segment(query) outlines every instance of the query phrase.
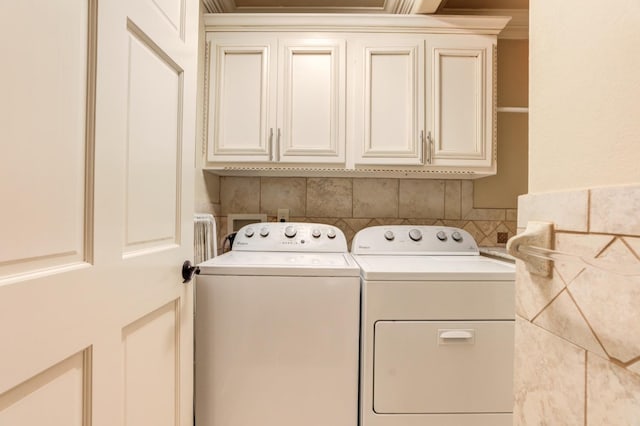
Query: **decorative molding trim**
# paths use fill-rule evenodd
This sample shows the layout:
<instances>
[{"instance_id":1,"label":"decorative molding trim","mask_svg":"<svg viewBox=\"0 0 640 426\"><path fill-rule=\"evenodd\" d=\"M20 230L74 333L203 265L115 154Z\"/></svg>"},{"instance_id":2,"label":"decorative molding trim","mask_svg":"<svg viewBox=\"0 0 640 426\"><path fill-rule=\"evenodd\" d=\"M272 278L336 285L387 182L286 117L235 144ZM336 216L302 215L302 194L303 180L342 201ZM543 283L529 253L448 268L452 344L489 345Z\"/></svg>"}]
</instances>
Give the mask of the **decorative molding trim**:
<instances>
[{"instance_id":1,"label":"decorative molding trim","mask_svg":"<svg viewBox=\"0 0 640 426\"><path fill-rule=\"evenodd\" d=\"M498 143L497 122L497 108L498 86L497 69L498 71L498 53L497 44L493 44L493 49L492 77L493 82L492 87L492 125L493 129L492 134L493 156L492 162L494 165L497 164L497 147Z\"/></svg>"},{"instance_id":2,"label":"decorative molding trim","mask_svg":"<svg viewBox=\"0 0 640 426\"><path fill-rule=\"evenodd\" d=\"M223 5L220 0L201 0L205 10L208 13L221 13L225 12Z\"/></svg>"},{"instance_id":3,"label":"decorative molding trim","mask_svg":"<svg viewBox=\"0 0 640 426\"><path fill-rule=\"evenodd\" d=\"M277 5L261 7L238 7L234 0L201 0L207 13L279 13L283 12L290 13L335 13L356 14L360 13L375 14L412 14L416 0L386 0L382 6L373 6L369 7L365 6L358 7L354 6L331 6L327 7L317 6L282 7Z\"/></svg>"},{"instance_id":4,"label":"decorative molding trim","mask_svg":"<svg viewBox=\"0 0 640 426\"><path fill-rule=\"evenodd\" d=\"M95 156L96 100L98 41L98 0L89 0L87 43L87 66L85 128L85 179L84 202L84 261L91 264L94 260L94 213L95 191Z\"/></svg>"},{"instance_id":5,"label":"decorative molding trim","mask_svg":"<svg viewBox=\"0 0 640 426\"><path fill-rule=\"evenodd\" d=\"M392 2L386 2L394 5L393 9L391 13L404 15L411 14L414 9L414 6L416 2L415 0L397 0Z\"/></svg>"},{"instance_id":6,"label":"decorative molding trim","mask_svg":"<svg viewBox=\"0 0 640 426\"><path fill-rule=\"evenodd\" d=\"M420 14L437 14L440 9L447 3L447 0L415 0L414 2L413 13Z\"/></svg>"},{"instance_id":7,"label":"decorative molding trim","mask_svg":"<svg viewBox=\"0 0 640 426\"><path fill-rule=\"evenodd\" d=\"M203 124L202 139L201 154L203 158L206 158L207 153L209 121L210 81L210 70L211 66L210 62L211 58L211 41L206 39L204 53L204 69L203 100Z\"/></svg>"},{"instance_id":8,"label":"decorative molding trim","mask_svg":"<svg viewBox=\"0 0 640 426\"><path fill-rule=\"evenodd\" d=\"M294 13L290 14L236 13L226 13L222 14L204 14L205 31L247 32L252 31L330 31L380 33L396 32L424 34L429 33L451 34L456 33L498 35L512 18L505 16L448 16L390 15L334 14L314 14Z\"/></svg>"},{"instance_id":9,"label":"decorative molding trim","mask_svg":"<svg viewBox=\"0 0 640 426\"><path fill-rule=\"evenodd\" d=\"M373 167L343 168L318 165L318 167L308 166L268 166L234 165L226 166L209 163L203 168L205 172L220 176L275 177L322 177L381 178L420 179L450 179L471 180L484 177L493 174L484 171L431 169L415 168L408 169L406 166L394 168L390 166L377 168ZM495 220L504 220L504 213ZM492 215L489 219L493 219Z\"/></svg>"},{"instance_id":10,"label":"decorative molding trim","mask_svg":"<svg viewBox=\"0 0 640 426\"><path fill-rule=\"evenodd\" d=\"M503 39L529 39L529 11L526 9L458 9L444 8L441 12L445 15L483 16L510 16L511 19L506 26L503 31L499 34L498 38Z\"/></svg>"}]
</instances>

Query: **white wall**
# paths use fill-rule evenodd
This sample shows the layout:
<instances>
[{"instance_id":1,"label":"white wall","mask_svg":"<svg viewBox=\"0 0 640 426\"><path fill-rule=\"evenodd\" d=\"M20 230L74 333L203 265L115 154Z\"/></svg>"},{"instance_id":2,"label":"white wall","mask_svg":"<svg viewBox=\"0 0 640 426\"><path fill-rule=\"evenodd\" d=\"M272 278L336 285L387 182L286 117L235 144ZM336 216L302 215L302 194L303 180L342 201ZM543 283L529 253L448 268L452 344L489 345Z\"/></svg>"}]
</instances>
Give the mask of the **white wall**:
<instances>
[{"instance_id":1,"label":"white wall","mask_svg":"<svg viewBox=\"0 0 640 426\"><path fill-rule=\"evenodd\" d=\"M529 193L576 188L628 184L640 181L640 0L618 0L611 2L591 0L530 0L530 62Z\"/></svg>"}]
</instances>

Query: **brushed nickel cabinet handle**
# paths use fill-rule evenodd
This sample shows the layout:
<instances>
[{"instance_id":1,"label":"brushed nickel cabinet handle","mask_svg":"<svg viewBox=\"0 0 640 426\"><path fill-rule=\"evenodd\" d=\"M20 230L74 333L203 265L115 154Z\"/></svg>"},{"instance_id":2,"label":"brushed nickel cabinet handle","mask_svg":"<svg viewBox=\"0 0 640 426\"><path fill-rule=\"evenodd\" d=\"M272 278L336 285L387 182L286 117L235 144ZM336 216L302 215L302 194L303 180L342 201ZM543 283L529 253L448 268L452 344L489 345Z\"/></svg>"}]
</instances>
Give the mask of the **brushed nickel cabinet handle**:
<instances>
[{"instance_id":1,"label":"brushed nickel cabinet handle","mask_svg":"<svg viewBox=\"0 0 640 426\"><path fill-rule=\"evenodd\" d=\"M421 156L420 161L423 166L425 163L425 159L426 153L425 155L426 146L424 136L424 130L421 130L420 134L420 138L421 152Z\"/></svg>"},{"instance_id":2,"label":"brushed nickel cabinet handle","mask_svg":"<svg viewBox=\"0 0 640 426\"><path fill-rule=\"evenodd\" d=\"M269 137L269 148L268 146L269 154L269 161L274 161L273 158L274 158L273 143L273 128L270 128Z\"/></svg>"}]
</instances>

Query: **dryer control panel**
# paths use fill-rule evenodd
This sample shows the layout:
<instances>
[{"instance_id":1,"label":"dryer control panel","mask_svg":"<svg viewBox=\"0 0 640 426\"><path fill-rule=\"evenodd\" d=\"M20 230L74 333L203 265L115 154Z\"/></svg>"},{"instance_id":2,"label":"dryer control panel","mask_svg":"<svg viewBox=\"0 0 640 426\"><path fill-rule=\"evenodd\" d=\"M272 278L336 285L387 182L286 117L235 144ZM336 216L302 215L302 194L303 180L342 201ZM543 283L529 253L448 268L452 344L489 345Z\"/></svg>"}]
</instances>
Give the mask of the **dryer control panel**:
<instances>
[{"instance_id":1,"label":"dryer control panel","mask_svg":"<svg viewBox=\"0 0 640 426\"><path fill-rule=\"evenodd\" d=\"M275 251L292 252L321 252L344 253L348 252L347 242L343 232L338 228L331 225L312 223L280 222L261 222L244 226L238 231L233 244L233 251L252 251L271 252Z\"/></svg>"},{"instance_id":2,"label":"dryer control panel","mask_svg":"<svg viewBox=\"0 0 640 426\"><path fill-rule=\"evenodd\" d=\"M460 228L439 226L390 225L388 226L376 226L363 229L356 234L352 243L352 254L387 255L479 255L477 243L468 232Z\"/></svg>"}]
</instances>

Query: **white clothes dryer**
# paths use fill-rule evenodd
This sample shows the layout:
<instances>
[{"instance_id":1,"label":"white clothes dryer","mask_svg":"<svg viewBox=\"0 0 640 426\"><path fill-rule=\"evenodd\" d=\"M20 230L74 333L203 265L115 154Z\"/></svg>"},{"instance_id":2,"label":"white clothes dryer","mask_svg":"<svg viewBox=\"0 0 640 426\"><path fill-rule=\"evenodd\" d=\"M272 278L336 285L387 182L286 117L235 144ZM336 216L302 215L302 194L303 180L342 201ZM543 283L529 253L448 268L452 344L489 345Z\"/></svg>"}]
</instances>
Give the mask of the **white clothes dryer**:
<instances>
[{"instance_id":1,"label":"white clothes dryer","mask_svg":"<svg viewBox=\"0 0 640 426\"><path fill-rule=\"evenodd\" d=\"M199 265L201 274L196 278L196 387L196 426L356 426L358 409L358 375L360 284L358 267L348 252L346 240L342 232L334 226L305 223L260 223L246 226L238 231L231 251Z\"/></svg>"},{"instance_id":2,"label":"white clothes dryer","mask_svg":"<svg viewBox=\"0 0 640 426\"><path fill-rule=\"evenodd\" d=\"M361 385L360 410L361 426L512 426L513 385L514 283L515 269L513 264L480 256L477 245L471 235L462 229L432 226L401 226L373 226L357 232L352 244L352 255L361 268L362 291L361 352Z\"/></svg>"}]
</instances>

